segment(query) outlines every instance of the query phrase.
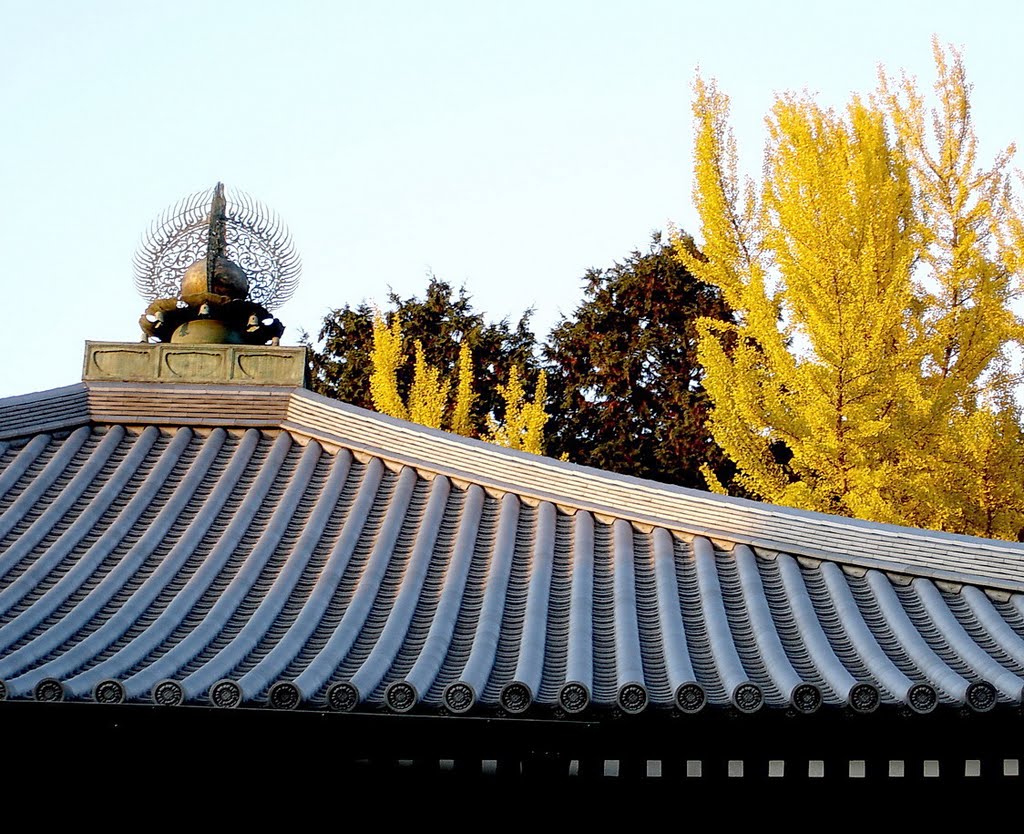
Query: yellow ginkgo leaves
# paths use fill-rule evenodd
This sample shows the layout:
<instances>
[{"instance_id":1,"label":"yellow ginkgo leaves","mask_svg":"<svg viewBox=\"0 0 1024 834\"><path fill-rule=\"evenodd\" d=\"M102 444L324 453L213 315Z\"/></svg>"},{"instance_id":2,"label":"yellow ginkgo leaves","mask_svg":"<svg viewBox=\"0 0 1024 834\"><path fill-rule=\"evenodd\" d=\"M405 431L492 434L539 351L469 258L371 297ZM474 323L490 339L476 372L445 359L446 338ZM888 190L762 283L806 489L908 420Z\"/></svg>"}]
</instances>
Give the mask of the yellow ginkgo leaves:
<instances>
[{"instance_id":1,"label":"yellow ginkgo leaves","mask_svg":"<svg viewBox=\"0 0 1024 834\"><path fill-rule=\"evenodd\" d=\"M728 125L728 99L712 84L699 79L695 87L695 199L701 222L699 253L680 242L676 252L695 276L719 287L738 315L736 324L702 320L699 354L706 371L704 384L713 402L711 433L738 466L737 480L752 494L777 503L877 520L989 536L1016 537L1024 524L1024 462L1014 376L1006 371L1010 348L1021 343L1021 323L1009 304L1020 293L1024 222L1010 191L1009 150L986 167L979 166L967 84L959 54L936 49L936 110L929 114L913 81L884 79L869 99L854 98L842 112L823 107L807 95L780 95L770 115L762 181L740 186L735 146Z\"/></svg>"},{"instance_id":2,"label":"yellow ginkgo leaves","mask_svg":"<svg viewBox=\"0 0 1024 834\"><path fill-rule=\"evenodd\" d=\"M399 388L399 370L406 364L401 326L396 316L390 325L378 314L373 323L372 371L370 385L374 408L381 413L466 436L474 436L471 412L476 398L473 376L472 352L465 342L460 347L455 380L444 377L441 371L427 363L422 342L414 341L414 367L412 381L404 401ZM485 439L496 444L543 455L543 428L548 419L544 406L546 391L546 375L540 371L532 402L526 398L518 368L514 365L510 368L507 384L497 386L504 403L503 420L489 418L490 429ZM452 402L451 391L454 386L455 397Z\"/></svg>"}]
</instances>

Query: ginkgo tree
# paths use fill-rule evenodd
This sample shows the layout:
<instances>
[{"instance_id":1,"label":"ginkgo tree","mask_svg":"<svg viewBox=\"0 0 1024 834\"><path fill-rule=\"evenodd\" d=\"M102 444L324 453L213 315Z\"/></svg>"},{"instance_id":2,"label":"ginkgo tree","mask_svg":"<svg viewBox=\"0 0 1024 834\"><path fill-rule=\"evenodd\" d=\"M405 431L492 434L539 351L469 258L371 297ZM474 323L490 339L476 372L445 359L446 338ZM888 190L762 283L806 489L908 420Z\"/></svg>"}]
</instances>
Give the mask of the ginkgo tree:
<instances>
[{"instance_id":1,"label":"ginkgo tree","mask_svg":"<svg viewBox=\"0 0 1024 834\"><path fill-rule=\"evenodd\" d=\"M695 200L700 219L700 241L677 238L676 253L696 277L719 288L737 321L701 320L699 353L712 406L710 425L713 436L737 465L737 479L749 493L775 503L871 519L988 536L1015 537L1024 525L1024 447L1012 356L1023 332L1011 304L1019 295L1024 252L1024 222L1012 192L1011 147L982 165L970 109L970 91L960 54L935 46L934 105L910 78L881 75L878 90L837 112L807 95L781 95L767 118L768 136L761 183L739 181L737 152L728 122L729 99L710 81L695 82ZM712 489L718 487L710 470L704 471Z\"/></svg>"},{"instance_id":2,"label":"ginkgo tree","mask_svg":"<svg viewBox=\"0 0 1024 834\"><path fill-rule=\"evenodd\" d=\"M497 387L504 402L504 413L501 422L492 417L487 439L496 444L537 454L544 454L544 428L549 418L545 410L545 400L547 388L547 377L544 371L540 371L532 400L527 399L518 367L514 365L509 370L508 382Z\"/></svg>"},{"instance_id":3,"label":"ginkgo tree","mask_svg":"<svg viewBox=\"0 0 1024 834\"><path fill-rule=\"evenodd\" d=\"M390 325L379 312L373 319L371 361L370 392L374 409L382 413L467 436L477 436L471 417L477 395L474 387L472 352L467 342L460 344L455 381L444 377L440 369L428 364L421 340L414 340L414 368L412 380L404 400L399 389L399 372L407 360L403 350L403 337L400 318L393 314ZM509 369L507 383L497 383L501 416L488 415L488 429L482 438L506 447L540 454L544 453L544 427L549 417L545 411L546 373L540 370L532 400L526 397L518 366L514 364ZM454 400L450 396L454 387Z\"/></svg>"}]
</instances>

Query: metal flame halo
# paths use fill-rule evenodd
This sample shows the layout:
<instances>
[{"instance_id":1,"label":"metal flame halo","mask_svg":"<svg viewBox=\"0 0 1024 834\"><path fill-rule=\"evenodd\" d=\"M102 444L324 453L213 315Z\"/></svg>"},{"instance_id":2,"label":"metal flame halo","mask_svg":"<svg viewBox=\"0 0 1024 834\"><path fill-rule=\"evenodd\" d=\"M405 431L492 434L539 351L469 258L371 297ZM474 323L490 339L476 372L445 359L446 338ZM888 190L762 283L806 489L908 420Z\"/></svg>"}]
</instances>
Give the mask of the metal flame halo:
<instances>
[{"instance_id":1,"label":"metal flame halo","mask_svg":"<svg viewBox=\"0 0 1024 834\"><path fill-rule=\"evenodd\" d=\"M249 280L249 300L270 310L280 307L295 294L301 270L301 261L287 228L276 213L246 193L233 188L227 190L225 256L243 269ZM214 192L212 188L187 196L162 212L144 233L134 256L134 283L140 295L148 301L179 296L182 276L190 266L207 256L211 205Z\"/></svg>"}]
</instances>

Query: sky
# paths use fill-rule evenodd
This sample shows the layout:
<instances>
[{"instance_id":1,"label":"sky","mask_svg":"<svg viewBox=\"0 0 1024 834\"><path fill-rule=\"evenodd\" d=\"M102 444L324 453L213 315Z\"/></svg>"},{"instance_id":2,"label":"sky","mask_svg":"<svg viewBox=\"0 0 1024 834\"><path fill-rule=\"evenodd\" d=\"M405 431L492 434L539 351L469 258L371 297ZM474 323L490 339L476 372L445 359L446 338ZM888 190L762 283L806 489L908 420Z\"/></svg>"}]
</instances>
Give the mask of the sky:
<instances>
[{"instance_id":1,"label":"sky","mask_svg":"<svg viewBox=\"0 0 1024 834\"><path fill-rule=\"evenodd\" d=\"M973 113L984 160L1011 142L1023 142L1024 4L991 0L828 4L817 2L531 2L317 2L0 0L0 250L7 262L0 268L0 397L79 382L85 341L137 341L144 301L133 289L132 255L151 220L180 198L223 181L269 205L287 224L303 260L303 279L292 300L275 312L287 326L283 343L295 343L333 308L366 300L385 305L388 291L421 296L430 273L466 290L489 319L516 318L529 307L540 338L582 301L582 278L589 267L607 267L650 243L652 233L670 226L697 229L691 196L691 86L698 70L729 95L740 154L750 171L760 169L765 117L777 93L804 89L837 108L875 87L879 65L915 75L923 88L934 82L931 37L962 48L973 90Z\"/></svg>"}]
</instances>

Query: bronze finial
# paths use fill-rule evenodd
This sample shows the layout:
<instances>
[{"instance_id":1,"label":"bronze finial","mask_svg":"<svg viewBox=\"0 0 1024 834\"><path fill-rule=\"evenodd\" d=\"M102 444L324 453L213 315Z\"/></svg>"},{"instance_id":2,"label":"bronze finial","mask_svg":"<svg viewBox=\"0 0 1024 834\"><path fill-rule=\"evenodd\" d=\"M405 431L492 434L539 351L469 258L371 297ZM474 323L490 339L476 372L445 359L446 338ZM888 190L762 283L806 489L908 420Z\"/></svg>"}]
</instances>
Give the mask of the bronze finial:
<instances>
[{"instance_id":1,"label":"bronze finial","mask_svg":"<svg viewBox=\"0 0 1024 834\"><path fill-rule=\"evenodd\" d=\"M278 341L284 326L268 312L289 300L297 285L301 264L287 230L274 213L242 191L227 191L219 181L213 189L189 196L165 211L149 228L135 254L135 283L139 293L151 303L140 321L144 340L260 344Z\"/></svg>"}]
</instances>

